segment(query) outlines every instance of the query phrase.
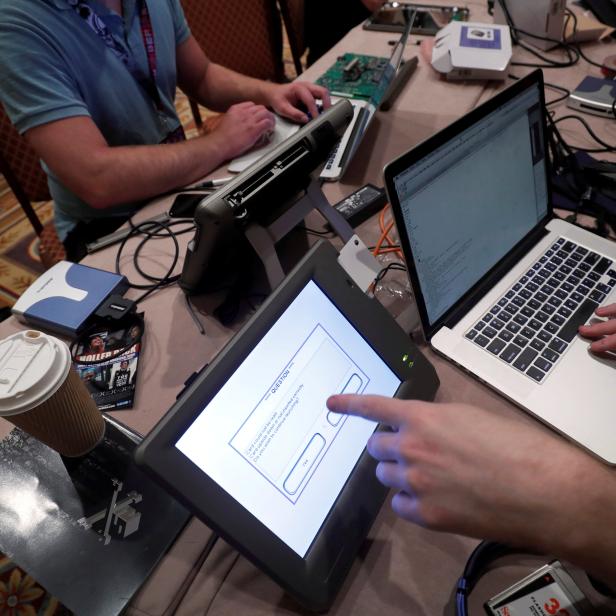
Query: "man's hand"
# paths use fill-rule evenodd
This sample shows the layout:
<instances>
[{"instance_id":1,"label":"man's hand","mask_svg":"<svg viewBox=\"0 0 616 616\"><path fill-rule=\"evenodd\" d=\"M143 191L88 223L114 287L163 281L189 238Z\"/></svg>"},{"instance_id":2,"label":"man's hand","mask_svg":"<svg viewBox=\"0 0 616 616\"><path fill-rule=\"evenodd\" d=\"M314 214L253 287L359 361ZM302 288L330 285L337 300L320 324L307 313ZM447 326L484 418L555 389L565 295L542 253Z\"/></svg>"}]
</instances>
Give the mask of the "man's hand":
<instances>
[{"instance_id":1,"label":"man's hand","mask_svg":"<svg viewBox=\"0 0 616 616\"><path fill-rule=\"evenodd\" d=\"M580 335L594 340L589 347L592 352L600 354L608 352L616 352L616 303L606 306L595 309L595 314L599 317L607 318L609 320L591 325L580 326L579 331Z\"/></svg>"},{"instance_id":2,"label":"man's hand","mask_svg":"<svg viewBox=\"0 0 616 616\"><path fill-rule=\"evenodd\" d=\"M465 404L437 404L392 399L378 396L338 395L328 398L328 409L376 420L392 427L395 432L376 432L370 438L366 449L379 463L375 474L382 483L396 491L391 506L398 516L432 529L503 541L516 545L551 548L556 541L571 532L569 525L579 512L570 496L575 492L578 502L592 474L587 468L601 465L572 445L527 422L518 421Z\"/></svg>"},{"instance_id":3,"label":"man's hand","mask_svg":"<svg viewBox=\"0 0 616 616\"><path fill-rule=\"evenodd\" d=\"M221 116L220 122L208 137L216 142L217 146L224 155L224 159L228 160L240 155L255 145L258 141L266 138L274 130L275 122L273 114L262 105L258 105L251 102L243 102L231 106L225 114Z\"/></svg>"},{"instance_id":4,"label":"man's hand","mask_svg":"<svg viewBox=\"0 0 616 616\"><path fill-rule=\"evenodd\" d=\"M267 104L278 114L299 123L305 123L310 119L306 112L313 118L318 117L319 113L315 99L321 99L324 109L328 108L331 104L329 93L327 89L312 83L299 81L288 84L271 84L267 94Z\"/></svg>"},{"instance_id":5,"label":"man's hand","mask_svg":"<svg viewBox=\"0 0 616 616\"><path fill-rule=\"evenodd\" d=\"M394 432L376 432L368 439L368 452L379 462L376 473L379 481L397 491L392 500L392 508L401 517L436 530L449 531L543 551L571 561L616 587L616 533L613 522L613 513L616 509L616 471L597 461L577 447L529 422L516 421L498 414L463 404L439 404L397 400L379 396L335 395L327 400L329 410L376 420L392 427Z\"/></svg>"}]
</instances>

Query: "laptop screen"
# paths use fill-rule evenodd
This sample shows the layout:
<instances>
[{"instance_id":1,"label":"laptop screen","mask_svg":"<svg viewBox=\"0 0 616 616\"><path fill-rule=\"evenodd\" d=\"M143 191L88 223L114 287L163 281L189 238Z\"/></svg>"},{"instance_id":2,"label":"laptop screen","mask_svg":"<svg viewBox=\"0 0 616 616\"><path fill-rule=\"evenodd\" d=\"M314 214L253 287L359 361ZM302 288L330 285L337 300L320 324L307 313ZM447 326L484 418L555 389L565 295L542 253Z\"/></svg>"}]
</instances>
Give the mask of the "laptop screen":
<instances>
[{"instance_id":1,"label":"laptop screen","mask_svg":"<svg viewBox=\"0 0 616 616\"><path fill-rule=\"evenodd\" d=\"M334 393L374 393L393 396L401 381L314 281L310 281L288 307L176 443L176 447L300 556L304 557L362 454L367 440L377 425L373 422L329 412L325 404L327 397Z\"/></svg>"},{"instance_id":2,"label":"laptop screen","mask_svg":"<svg viewBox=\"0 0 616 616\"><path fill-rule=\"evenodd\" d=\"M539 86L536 83L474 123L395 176L393 182L401 208L405 229L410 246L430 325L434 323L452 307L548 214L548 193L545 168L545 150Z\"/></svg>"}]
</instances>

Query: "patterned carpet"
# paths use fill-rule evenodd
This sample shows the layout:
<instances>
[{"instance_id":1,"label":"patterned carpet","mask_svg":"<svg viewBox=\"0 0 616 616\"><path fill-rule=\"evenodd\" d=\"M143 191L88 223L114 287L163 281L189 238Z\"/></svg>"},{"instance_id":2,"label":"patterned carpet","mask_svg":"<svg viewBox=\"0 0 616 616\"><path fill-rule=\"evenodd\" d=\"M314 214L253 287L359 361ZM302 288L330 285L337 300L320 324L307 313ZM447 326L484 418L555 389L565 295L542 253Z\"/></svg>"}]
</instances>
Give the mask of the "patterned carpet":
<instances>
[{"instance_id":1,"label":"patterned carpet","mask_svg":"<svg viewBox=\"0 0 616 616\"><path fill-rule=\"evenodd\" d=\"M28 575L20 568L15 566L13 562L0 554L0 616L69 616L73 614L55 598L48 594L32 577Z\"/></svg>"}]
</instances>

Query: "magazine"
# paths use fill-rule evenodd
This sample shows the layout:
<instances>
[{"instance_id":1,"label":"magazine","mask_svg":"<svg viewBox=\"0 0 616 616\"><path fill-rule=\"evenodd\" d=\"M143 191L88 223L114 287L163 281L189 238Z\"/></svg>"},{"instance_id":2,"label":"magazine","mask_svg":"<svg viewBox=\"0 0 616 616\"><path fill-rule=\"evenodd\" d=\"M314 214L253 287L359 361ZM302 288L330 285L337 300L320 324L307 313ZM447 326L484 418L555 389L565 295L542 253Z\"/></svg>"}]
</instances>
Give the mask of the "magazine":
<instances>
[{"instance_id":1,"label":"magazine","mask_svg":"<svg viewBox=\"0 0 616 616\"><path fill-rule=\"evenodd\" d=\"M129 409L133 407L136 386L139 357L142 349L144 328L143 313L139 313L128 321L117 325L103 325L92 329L78 341L73 356L74 364L79 376L83 380L100 410L116 410Z\"/></svg>"}]
</instances>

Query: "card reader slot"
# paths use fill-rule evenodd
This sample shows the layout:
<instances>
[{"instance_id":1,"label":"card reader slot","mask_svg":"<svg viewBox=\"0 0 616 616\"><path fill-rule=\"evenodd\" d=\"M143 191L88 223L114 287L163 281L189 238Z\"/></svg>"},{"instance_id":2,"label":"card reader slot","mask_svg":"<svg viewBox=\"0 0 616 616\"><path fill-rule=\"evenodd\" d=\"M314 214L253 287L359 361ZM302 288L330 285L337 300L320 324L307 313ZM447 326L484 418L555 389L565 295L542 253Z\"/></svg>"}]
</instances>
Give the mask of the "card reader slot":
<instances>
[{"instance_id":1,"label":"card reader slot","mask_svg":"<svg viewBox=\"0 0 616 616\"><path fill-rule=\"evenodd\" d=\"M303 144L299 144L288 152L275 161L269 169L240 187L234 192L227 197L227 202L233 208L239 207L286 169L306 158L310 153L309 149Z\"/></svg>"}]
</instances>

